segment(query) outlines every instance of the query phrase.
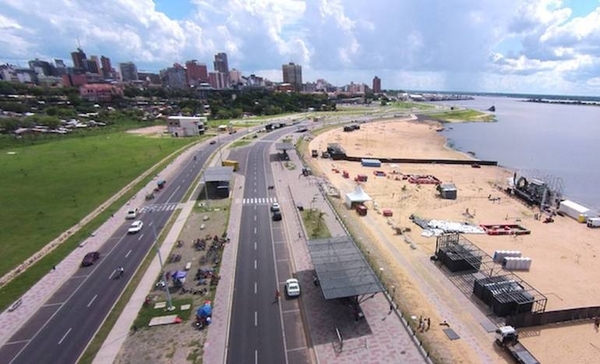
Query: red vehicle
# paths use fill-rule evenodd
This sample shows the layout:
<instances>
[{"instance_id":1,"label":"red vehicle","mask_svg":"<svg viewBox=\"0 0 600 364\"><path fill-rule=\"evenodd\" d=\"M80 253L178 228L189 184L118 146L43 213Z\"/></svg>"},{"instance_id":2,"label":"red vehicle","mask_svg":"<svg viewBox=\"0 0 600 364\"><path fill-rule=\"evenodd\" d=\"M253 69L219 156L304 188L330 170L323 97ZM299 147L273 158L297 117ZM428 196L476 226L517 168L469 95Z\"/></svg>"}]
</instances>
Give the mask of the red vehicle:
<instances>
[{"instance_id":1,"label":"red vehicle","mask_svg":"<svg viewBox=\"0 0 600 364\"><path fill-rule=\"evenodd\" d=\"M355 209L360 216L366 216L367 214L367 210L366 206L362 205L363 204L359 204L355 206Z\"/></svg>"}]
</instances>

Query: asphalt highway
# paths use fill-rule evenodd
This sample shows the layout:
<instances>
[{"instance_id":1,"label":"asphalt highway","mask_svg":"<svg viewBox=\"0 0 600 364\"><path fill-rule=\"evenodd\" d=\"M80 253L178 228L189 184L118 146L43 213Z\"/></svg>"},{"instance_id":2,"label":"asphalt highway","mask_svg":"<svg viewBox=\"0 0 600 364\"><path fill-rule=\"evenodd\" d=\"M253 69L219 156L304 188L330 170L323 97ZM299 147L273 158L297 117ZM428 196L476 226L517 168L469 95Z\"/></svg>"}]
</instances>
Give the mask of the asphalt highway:
<instances>
[{"instance_id":1,"label":"asphalt highway","mask_svg":"<svg viewBox=\"0 0 600 364\"><path fill-rule=\"evenodd\" d=\"M62 285L55 293L0 349L0 364L15 364L76 363L78 359L123 291L135 271L150 249L154 247L155 234L159 235L174 210L175 205L180 202L196 177L202 170L209 157L221 144L233 139L234 135L220 137L219 143L203 146L201 151L196 153L196 160L191 157L179 168L173 181L167 181L165 187L156 194L156 198L145 204L146 210L136 218L144 223L143 229L137 234L127 234L131 221L125 221L100 249L101 259L90 267L82 268ZM124 277L116 279L116 267L124 267Z\"/></svg>"},{"instance_id":2,"label":"asphalt highway","mask_svg":"<svg viewBox=\"0 0 600 364\"><path fill-rule=\"evenodd\" d=\"M288 362L282 317L280 305L285 296L283 289L279 284L280 278L276 269L275 261L274 242L284 240L282 226L285 222L285 215L283 221L272 221L269 201L275 201L276 192L267 188L274 183L270 164L271 157L269 151L271 144L283 135L291 131L288 127L268 134L258 142L233 157L240 161L241 173L245 174L244 200L263 201L243 205L242 211L239 242L227 353L228 364L247 363L267 363L280 364ZM280 289L281 299L276 301L275 294L276 289Z\"/></svg>"}]
</instances>

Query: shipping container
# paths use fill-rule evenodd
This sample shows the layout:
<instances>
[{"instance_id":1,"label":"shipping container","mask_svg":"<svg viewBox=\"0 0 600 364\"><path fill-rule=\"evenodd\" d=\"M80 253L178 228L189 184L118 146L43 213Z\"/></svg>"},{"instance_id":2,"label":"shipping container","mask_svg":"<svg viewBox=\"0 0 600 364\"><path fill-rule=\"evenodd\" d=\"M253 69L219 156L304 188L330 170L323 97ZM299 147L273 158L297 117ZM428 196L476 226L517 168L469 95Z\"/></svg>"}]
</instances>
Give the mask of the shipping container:
<instances>
[{"instance_id":1,"label":"shipping container","mask_svg":"<svg viewBox=\"0 0 600 364\"><path fill-rule=\"evenodd\" d=\"M560 212L576 220L581 223L585 223L587 221L587 217L586 213L588 213L590 209L581 205L580 205L575 202L569 200L565 200L560 202L559 208L559 212Z\"/></svg>"}]
</instances>

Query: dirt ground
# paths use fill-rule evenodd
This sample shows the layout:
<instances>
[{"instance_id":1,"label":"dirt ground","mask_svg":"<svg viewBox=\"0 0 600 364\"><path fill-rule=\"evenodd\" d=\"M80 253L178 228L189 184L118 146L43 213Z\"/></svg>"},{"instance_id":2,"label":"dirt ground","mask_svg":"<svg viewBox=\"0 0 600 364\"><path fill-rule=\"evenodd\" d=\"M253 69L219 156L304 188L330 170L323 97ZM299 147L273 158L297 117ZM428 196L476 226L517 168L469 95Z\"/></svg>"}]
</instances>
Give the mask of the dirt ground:
<instances>
[{"instance_id":1,"label":"dirt ground","mask_svg":"<svg viewBox=\"0 0 600 364\"><path fill-rule=\"evenodd\" d=\"M363 188L374 200L366 204L370 211L368 219L360 218L352 211L346 210L347 217L361 225L364 232L371 236L372 254L378 255L388 280L397 287L402 287L403 307L409 307L412 314L431 316L433 321L440 322L450 315L461 319L463 327L471 332L479 346L498 363L506 360L492 345L493 339L443 287L451 282L437 282L432 270L439 270L427 260L435 251L435 239L421 236L421 229L409 220L411 213L424 218L483 224L518 223L531 231L531 235L515 236L464 235L491 256L495 250L520 250L524 256L532 258L531 271L515 273L548 298L546 310L598 305L600 301L600 286L594 283L600 270L597 241L600 231L588 228L567 217L556 217L554 223L546 224L533 218L537 212L501 191L512 172L496 167L483 167L413 164L391 165L385 164L378 168L361 167L360 163L315 158L313 167L340 190L342 198L356 188L355 176L360 173L369 176ZM410 121L384 121L384 122L362 124L361 129L353 132L343 132L341 127L316 136L310 143L309 149L325 150L328 143L340 143L350 156L412 158L471 159L469 155L446 148L444 138L435 131L439 124ZM537 327L531 330L522 330L522 341L541 362L562 362L595 363L600 349L600 334L595 332L591 321L577 324ZM426 334L425 342L447 363L459 362L470 363L481 362L476 349L466 340L450 341L439 331ZM392 173L433 175L442 181L456 183L459 197L455 200L442 200L432 185L414 185ZM392 252L377 237L384 233L386 240L399 242L396 247L420 277L431 285L441 287L434 298L419 285L407 269L394 260ZM392 226L411 229L403 236L397 236ZM391 209L394 217L386 218L380 213L384 209ZM387 173L387 177L375 177L373 170L381 170ZM350 179L343 178L341 171L349 171Z\"/></svg>"},{"instance_id":2,"label":"dirt ground","mask_svg":"<svg viewBox=\"0 0 600 364\"><path fill-rule=\"evenodd\" d=\"M181 261L169 263L169 257L163 257L165 264L165 270L172 272L183 269L188 261L193 263L183 287L195 291L205 288L209 289L208 294L194 293L182 293L181 289L171 288L170 292L173 299L193 298L193 303L189 318L180 324L140 328L126 340L114 363L121 364L142 364L154 363L158 364L177 363L200 363L202 359L202 348L206 339L207 329L199 331L193 325L195 318L195 311L206 300L214 301L215 286L210 286L209 280L203 285L197 285L194 276L198 268L211 268L217 266L210 260L203 264L200 263L201 258L207 254L209 243L205 250L197 250L194 244L198 238L216 235L220 236L225 231L227 222L229 200L210 200L208 205L210 209L197 207L189 217L179 238L184 244L180 247L174 246L172 253L181 255ZM154 290L148 293L153 302L166 301L166 293L161 290ZM203 224L205 229L200 229Z\"/></svg>"},{"instance_id":3,"label":"dirt ground","mask_svg":"<svg viewBox=\"0 0 600 364\"><path fill-rule=\"evenodd\" d=\"M167 128L166 125L157 125L155 126L145 127L136 129L128 130L127 132L132 134L151 135L160 135L167 132Z\"/></svg>"}]
</instances>

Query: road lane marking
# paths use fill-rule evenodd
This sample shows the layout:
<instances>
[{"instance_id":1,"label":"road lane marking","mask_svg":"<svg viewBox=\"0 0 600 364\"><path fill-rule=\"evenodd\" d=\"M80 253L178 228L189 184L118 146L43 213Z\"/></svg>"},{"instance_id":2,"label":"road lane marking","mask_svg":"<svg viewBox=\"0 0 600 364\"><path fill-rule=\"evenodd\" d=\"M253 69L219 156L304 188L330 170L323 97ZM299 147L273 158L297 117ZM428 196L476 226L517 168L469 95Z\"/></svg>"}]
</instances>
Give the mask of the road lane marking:
<instances>
[{"instance_id":1,"label":"road lane marking","mask_svg":"<svg viewBox=\"0 0 600 364\"><path fill-rule=\"evenodd\" d=\"M58 345L61 345L64 340L70 332L71 332L72 328L69 328L67 332L66 332L58 343Z\"/></svg>"},{"instance_id":2,"label":"road lane marking","mask_svg":"<svg viewBox=\"0 0 600 364\"><path fill-rule=\"evenodd\" d=\"M257 247L257 242L254 242L254 248L256 251Z\"/></svg>"},{"instance_id":3,"label":"road lane marking","mask_svg":"<svg viewBox=\"0 0 600 364\"><path fill-rule=\"evenodd\" d=\"M62 302L47 304L45 304L41 307L46 307L59 306L64 304L65 303L64 301Z\"/></svg>"},{"instance_id":4,"label":"road lane marking","mask_svg":"<svg viewBox=\"0 0 600 364\"><path fill-rule=\"evenodd\" d=\"M257 229L255 226L254 230L254 234L257 234Z\"/></svg>"},{"instance_id":5,"label":"road lane marking","mask_svg":"<svg viewBox=\"0 0 600 364\"><path fill-rule=\"evenodd\" d=\"M254 285L254 293L257 294L257 282L255 282Z\"/></svg>"},{"instance_id":6,"label":"road lane marking","mask_svg":"<svg viewBox=\"0 0 600 364\"><path fill-rule=\"evenodd\" d=\"M254 269L257 269L257 260L254 260Z\"/></svg>"},{"instance_id":7,"label":"road lane marking","mask_svg":"<svg viewBox=\"0 0 600 364\"><path fill-rule=\"evenodd\" d=\"M91 300L88 304L87 307L89 308L93 303L94 302L98 295L96 294Z\"/></svg>"},{"instance_id":8,"label":"road lane marking","mask_svg":"<svg viewBox=\"0 0 600 364\"><path fill-rule=\"evenodd\" d=\"M175 190L169 197L167 200L167 203L169 203L171 199L174 195L179 189L182 186L178 185Z\"/></svg>"},{"instance_id":9,"label":"road lane marking","mask_svg":"<svg viewBox=\"0 0 600 364\"><path fill-rule=\"evenodd\" d=\"M129 258L127 257L131 254L132 250L129 250L126 255L125 258Z\"/></svg>"},{"instance_id":10,"label":"road lane marking","mask_svg":"<svg viewBox=\"0 0 600 364\"><path fill-rule=\"evenodd\" d=\"M254 221L257 221L257 217L258 216L254 215Z\"/></svg>"},{"instance_id":11,"label":"road lane marking","mask_svg":"<svg viewBox=\"0 0 600 364\"><path fill-rule=\"evenodd\" d=\"M255 350L255 364L258 364L258 352L259 351Z\"/></svg>"},{"instance_id":12,"label":"road lane marking","mask_svg":"<svg viewBox=\"0 0 600 364\"><path fill-rule=\"evenodd\" d=\"M254 314L255 318L255 326L258 326L258 322L257 311L255 311L255 316Z\"/></svg>"},{"instance_id":13,"label":"road lane marking","mask_svg":"<svg viewBox=\"0 0 600 364\"><path fill-rule=\"evenodd\" d=\"M154 221L151 221L148 226L151 227L152 226Z\"/></svg>"},{"instance_id":14,"label":"road lane marking","mask_svg":"<svg viewBox=\"0 0 600 364\"><path fill-rule=\"evenodd\" d=\"M138 239L139 242L143 237L144 235L145 234L141 234Z\"/></svg>"},{"instance_id":15,"label":"road lane marking","mask_svg":"<svg viewBox=\"0 0 600 364\"><path fill-rule=\"evenodd\" d=\"M182 183L185 183L186 179L185 181L185 177L182 181Z\"/></svg>"},{"instance_id":16,"label":"road lane marking","mask_svg":"<svg viewBox=\"0 0 600 364\"><path fill-rule=\"evenodd\" d=\"M14 341L6 342L5 345L13 345L18 344L27 343L31 341L29 338L28 340L24 340Z\"/></svg>"}]
</instances>

